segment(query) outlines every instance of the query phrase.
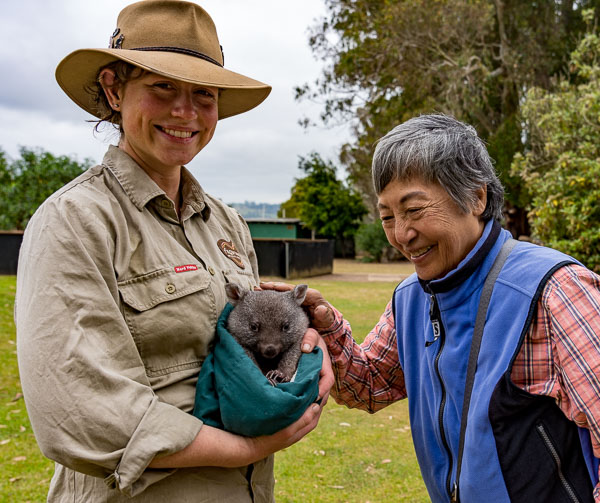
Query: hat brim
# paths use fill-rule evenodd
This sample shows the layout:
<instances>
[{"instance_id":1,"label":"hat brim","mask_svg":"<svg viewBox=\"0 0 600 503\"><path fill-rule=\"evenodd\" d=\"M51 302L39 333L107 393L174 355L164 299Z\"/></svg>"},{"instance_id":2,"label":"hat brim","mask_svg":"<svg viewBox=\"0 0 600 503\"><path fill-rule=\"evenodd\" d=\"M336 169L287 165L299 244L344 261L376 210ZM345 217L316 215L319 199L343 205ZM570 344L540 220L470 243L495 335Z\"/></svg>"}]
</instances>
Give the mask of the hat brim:
<instances>
[{"instance_id":1,"label":"hat brim","mask_svg":"<svg viewBox=\"0 0 600 503\"><path fill-rule=\"evenodd\" d=\"M65 93L79 106L94 116L99 117L97 106L89 90L95 83L99 69L117 60L121 60L157 74L191 83L220 88L221 92L219 98L219 120L251 110L265 100L271 90L271 86L229 70L194 56L169 52L126 50L128 49L80 49L66 56L58 65L56 71L56 80Z\"/></svg>"}]
</instances>

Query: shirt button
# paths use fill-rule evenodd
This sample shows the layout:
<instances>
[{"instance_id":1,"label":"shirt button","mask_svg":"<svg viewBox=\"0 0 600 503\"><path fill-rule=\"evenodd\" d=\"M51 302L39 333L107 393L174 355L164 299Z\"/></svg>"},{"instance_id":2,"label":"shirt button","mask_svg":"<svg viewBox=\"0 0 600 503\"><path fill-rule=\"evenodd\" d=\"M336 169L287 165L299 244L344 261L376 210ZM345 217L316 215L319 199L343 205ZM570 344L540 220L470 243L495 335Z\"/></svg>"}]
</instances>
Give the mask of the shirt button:
<instances>
[{"instance_id":1,"label":"shirt button","mask_svg":"<svg viewBox=\"0 0 600 503\"><path fill-rule=\"evenodd\" d=\"M163 199L160 201L160 205L164 208L171 208L172 206L171 202L167 199Z\"/></svg>"},{"instance_id":2,"label":"shirt button","mask_svg":"<svg viewBox=\"0 0 600 503\"><path fill-rule=\"evenodd\" d=\"M208 268L208 272L212 275L214 276L215 275L215 271L210 265Z\"/></svg>"},{"instance_id":3,"label":"shirt button","mask_svg":"<svg viewBox=\"0 0 600 503\"><path fill-rule=\"evenodd\" d=\"M175 285L169 283L169 284L166 285L165 290L168 294L172 294L175 293L176 289Z\"/></svg>"}]
</instances>

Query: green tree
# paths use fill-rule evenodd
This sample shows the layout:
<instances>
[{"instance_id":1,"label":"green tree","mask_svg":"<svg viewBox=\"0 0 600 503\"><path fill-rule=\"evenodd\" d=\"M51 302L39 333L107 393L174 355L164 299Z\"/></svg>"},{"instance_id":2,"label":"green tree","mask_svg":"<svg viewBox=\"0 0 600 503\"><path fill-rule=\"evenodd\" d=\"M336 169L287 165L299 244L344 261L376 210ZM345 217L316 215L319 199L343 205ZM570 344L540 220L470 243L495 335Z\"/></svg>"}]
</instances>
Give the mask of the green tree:
<instances>
[{"instance_id":1,"label":"green tree","mask_svg":"<svg viewBox=\"0 0 600 503\"><path fill-rule=\"evenodd\" d=\"M553 92L533 87L528 93L523 108L523 115L530 140L527 151L516 156L512 170L514 175L520 177L531 199L530 218L533 238L544 244L568 253L596 271L600 272L600 159L600 38L597 32L590 29L571 56L572 79L561 79ZM588 10L585 15L591 27L593 22L593 13Z\"/></svg>"},{"instance_id":2,"label":"green tree","mask_svg":"<svg viewBox=\"0 0 600 503\"><path fill-rule=\"evenodd\" d=\"M362 218L367 212L360 195L349 188L337 178L335 166L330 162L324 160L316 153L312 153L306 158L300 156L299 167L307 176L296 179L295 184L292 188L290 199L281 205L278 215L299 218L308 229L312 230L320 237L334 238L341 243L352 240L360 224Z\"/></svg>"},{"instance_id":3,"label":"green tree","mask_svg":"<svg viewBox=\"0 0 600 503\"><path fill-rule=\"evenodd\" d=\"M375 215L375 200L369 177L370 160L375 141L397 124L419 113L444 112L473 124L487 143L507 192L507 203L517 209L525 207L527 194L522 193L519 179L509 173L514 154L523 150L519 106L526 90L534 86L549 89L552 76L565 70L569 54L575 47L577 36L585 29L580 14L582 8L599 4L600 0L558 0L551 2L511 0L326 0L327 16L313 27L309 41L312 51L327 65L316 83L297 88L296 98L325 99L321 119L328 124L339 122L352 124L354 141L342 147L341 160L348 170L350 180L365 197L371 211ZM527 219L515 219L525 226ZM516 233L524 233L526 229L516 229Z\"/></svg>"},{"instance_id":4,"label":"green tree","mask_svg":"<svg viewBox=\"0 0 600 503\"><path fill-rule=\"evenodd\" d=\"M355 236L356 248L365 254L365 260L371 262L381 262L385 250L391 248L380 221L378 220L372 223L363 223L359 228Z\"/></svg>"},{"instance_id":5,"label":"green tree","mask_svg":"<svg viewBox=\"0 0 600 503\"><path fill-rule=\"evenodd\" d=\"M55 156L40 149L34 149L23 147L20 150L20 158L12 161L8 160L5 153L0 150L0 228L5 230L24 229L32 215L38 207L47 197L81 173L91 165L91 161L87 158L82 164L67 156Z\"/></svg>"}]
</instances>

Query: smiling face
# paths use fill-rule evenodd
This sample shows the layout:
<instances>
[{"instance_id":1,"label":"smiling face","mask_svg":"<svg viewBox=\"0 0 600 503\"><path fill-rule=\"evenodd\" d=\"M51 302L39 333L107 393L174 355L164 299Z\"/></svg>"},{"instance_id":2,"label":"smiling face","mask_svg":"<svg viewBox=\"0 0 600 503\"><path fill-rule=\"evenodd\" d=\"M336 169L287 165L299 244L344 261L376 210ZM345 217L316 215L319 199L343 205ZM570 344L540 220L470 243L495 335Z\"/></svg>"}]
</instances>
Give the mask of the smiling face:
<instances>
[{"instance_id":1,"label":"smiling face","mask_svg":"<svg viewBox=\"0 0 600 503\"><path fill-rule=\"evenodd\" d=\"M418 277L423 280L439 279L455 268L473 248L482 234L485 223L479 218L486 206L486 192L484 187L477 193L478 201L469 212L464 213L441 186L435 183L427 183L418 179L404 181L392 180L379 195L378 206L382 222L388 241L413 263Z\"/></svg>"},{"instance_id":2,"label":"smiling face","mask_svg":"<svg viewBox=\"0 0 600 503\"><path fill-rule=\"evenodd\" d=\"M121 114L122 127L124 134L119 144L146 172L166 175L191 161L213 136L218 118L218 89L214 87L202 86L164 77L153 73L145 72L138 78L130 80L123 86L115 86L105 91L112 104L116 104Z\"/></svg>"}]
</instances>

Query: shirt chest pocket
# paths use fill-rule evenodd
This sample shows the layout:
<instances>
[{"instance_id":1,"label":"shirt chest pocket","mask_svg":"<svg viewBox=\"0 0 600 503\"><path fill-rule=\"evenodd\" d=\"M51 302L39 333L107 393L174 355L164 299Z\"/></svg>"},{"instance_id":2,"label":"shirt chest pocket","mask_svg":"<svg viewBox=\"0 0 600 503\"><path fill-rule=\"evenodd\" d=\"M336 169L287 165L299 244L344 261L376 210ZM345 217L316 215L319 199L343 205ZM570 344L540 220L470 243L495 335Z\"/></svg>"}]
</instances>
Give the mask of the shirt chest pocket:
<instances>
[{"instance_id":1,"label":"shirt chest pocket","mask_svg":"<svg viewBox=\"0 0 600 503\"><path fill-rule=\"evenodd\" d=\"M223 306L218 306L211 286L211 277L209 273L199 268L176 273L173 269L164 269L122 282L118 285L122 302L122 311L149 377L165 376L172 373L194 369L199 369L207 354L214 335L217 318Z\"/></svg>"},{"instance_id":2,"label":"shirt chest pocket","mask_svg":"<svg viewBox=\"0 0 600 503\"><path fill-rule=\"evenodd\" d=\"M251 272L233 270L231 269L223 269L223 275L226 283L235 283L244 289L251 290L258 286L256 280Z\"/></svg>"}]
</instances>

